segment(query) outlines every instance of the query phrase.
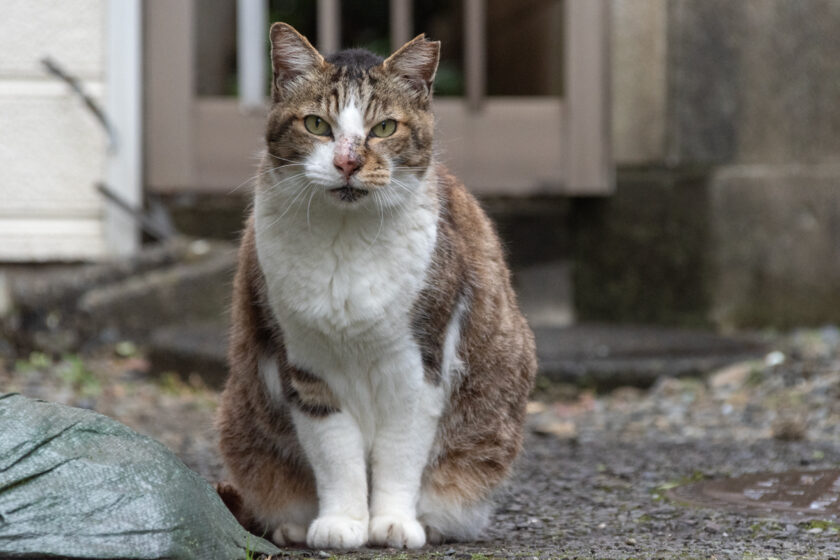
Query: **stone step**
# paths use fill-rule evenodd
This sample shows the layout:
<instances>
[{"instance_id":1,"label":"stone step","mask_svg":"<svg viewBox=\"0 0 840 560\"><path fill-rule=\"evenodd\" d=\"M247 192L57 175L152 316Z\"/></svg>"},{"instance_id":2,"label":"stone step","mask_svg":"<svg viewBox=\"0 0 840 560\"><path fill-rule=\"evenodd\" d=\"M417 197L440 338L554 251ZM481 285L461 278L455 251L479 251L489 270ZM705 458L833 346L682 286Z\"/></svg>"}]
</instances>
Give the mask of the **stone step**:
<instances>
[{"instance_id":1,"label":"stone step","mask_svg":"<svg viewBox=\"0 0 840 560\"><path fill-rule=\"evenodd\" d=\"M534 329L537 343L541 375L552 381L605 389L623 385L642 387L650 386L661 376L677 377L703 375L733 362L760 357L767 351L767 347L758 337L750 335L725 336L710 331L654 326L594 324L579 324L569 327L539 327Z\"/></svg>"},{"instance_id":2,"label":"stone step","mask_svg":"<svg viewBox=\"0 0 840 560\"><path fill-rule=\"evenodd\" d=\"M651 386L659 376L702 375L733 362L760 357L767 351L765 345L752 336L724 336L706 331L644 326L588 325L576 325L568 327L541 327L535 329L541 375L549 381L606 389L624 385L642 387ZM185 377L196 373L210 386L221 387L226 375L227 326L221 322L184 325L171 325L156 329L151 338L149 357L154 371L174 371Z\"/></svg>"},{"instance_id":3,"label":"stone step","mask_svg":"<svg viewBox=\"0 0 840 560\"><path fill-rule=\"evenodd\" d=\"M82 351L101 344L130 339L142 345L156 326L179 322L204 321L224 321L235 268L235 246L227 243L180 239L166 245L146 248L133 258L102 264L65 266L46 269L34 266L5 273L5 293L1 299L7 302L0 314L0 337L9 341L15 353L25 356L34 349L54 354Z\"/></svg>"},{"instance_id":4,"label":"stone step","mask_svg":"<svg viewBox=\"0 0 840 560\"><path fill-rule=\"evenodd\" d=\"M228 343L227 335L228 329L227 324L220 322L206 322L187 325L169 325L157 329L152 333L147 352L147 356L153 374L175 373L186 380L192 375L198 375L207 386L217 389L222 389L228 372L226 356Z\"/></svg>"}]
</instances>

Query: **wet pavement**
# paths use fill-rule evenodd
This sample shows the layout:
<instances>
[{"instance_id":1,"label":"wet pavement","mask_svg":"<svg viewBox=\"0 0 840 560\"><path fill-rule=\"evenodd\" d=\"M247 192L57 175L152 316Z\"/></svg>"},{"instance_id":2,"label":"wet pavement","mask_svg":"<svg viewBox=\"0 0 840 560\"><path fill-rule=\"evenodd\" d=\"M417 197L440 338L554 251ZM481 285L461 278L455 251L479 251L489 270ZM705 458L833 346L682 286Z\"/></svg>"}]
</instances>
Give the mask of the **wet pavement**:
<instances>
[{"instance_id":1,"label":"wet pavement","mask_svg":"<svg viewBox=\"0 0 840 560\"><path fill-rule=\"evenodd\" d=\"M529 434L514 476L498 498L499 508L483 542L444 545L407 553L370 549L337 558L455 558L466 560L489 558L656 558L675 559L840 558L840 522L837 518L837 469L840 464L840 333L835 328L801 332L778 340L762 357L724 366L701 377L661 378L649 388L625 387L598 394L570 386L543 383L529 409ZM82 360L71 357L55 362L39 355L16 364L8 360L0 370L0 388L100 410L167 444L189 465L211 481L223 477L211 424L218 395L199 379L183 382L177 376L151 377L145 359L125 349L108 355ZM329 551L287 550L285 556L330 558ZM721 480L744 476L742 488Z\"/></svg>"},{"instance_id":2,"label":"wet pavement","mask_svg":"<svg viewBox=\"0 0 840 560\"><path fill-rule=\"evenodd\" d=\"M702 481L673 488L667 495L679 503L712 508L725 508L751 515L772 515L780 513L791 513L803 519L837 520L840 513L840 469L806 471L800 470L773 473L755 473L741 476Z\"/></svg>"}]
</instances>

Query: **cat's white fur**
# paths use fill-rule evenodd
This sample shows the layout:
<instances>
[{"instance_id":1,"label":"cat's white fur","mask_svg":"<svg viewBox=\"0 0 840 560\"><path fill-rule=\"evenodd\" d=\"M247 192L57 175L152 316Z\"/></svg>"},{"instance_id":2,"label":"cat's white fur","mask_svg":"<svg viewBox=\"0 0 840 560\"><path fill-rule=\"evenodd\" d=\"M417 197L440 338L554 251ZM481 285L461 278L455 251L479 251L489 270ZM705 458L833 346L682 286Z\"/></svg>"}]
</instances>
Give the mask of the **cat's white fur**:
<instances>
[{"instance_id":1,"label":"cat's white fur","mask_svg":"<svg viewBox=\"0 0 840 560\"><path fill-rule=\"evenodd\" d=\"M362 113L352 98L332 125L335 140L319 145L305 161L305 176L289 179L295 173L283 169L270 173L255 200L257 255L266 280L270 305L282 330L288 358L293 365L317 375L327 383L340 404L340 411L319 418L291 408L298 437L315 474L319 502L317 517L308 528L307 543L312 547L344 548L361 546L367 543L414 548L426 543L425 531L417 520L422 473L427 463L450 385L448 377L462 366L457 351L465 302L458 306L445 337L443 383L435 385L425 380L420 350L411 331L411 309L426 280L436 242L438 214L433 170L421 179L404 174L399 180L406 188L385 187L399 204L377 205L370 195L349 207L325 192L342 184L343 176L333 167L333 145L347 135L368 135ZM284 398L270 355L261 360L260 373L270 394L276 399ZM443 519L446 513L435 509L452 507L432 496L423 497L424 517ZM300 521L278 518L275 538L282 541L283 533L301 533Z\"/></svg>"}]
</instances>

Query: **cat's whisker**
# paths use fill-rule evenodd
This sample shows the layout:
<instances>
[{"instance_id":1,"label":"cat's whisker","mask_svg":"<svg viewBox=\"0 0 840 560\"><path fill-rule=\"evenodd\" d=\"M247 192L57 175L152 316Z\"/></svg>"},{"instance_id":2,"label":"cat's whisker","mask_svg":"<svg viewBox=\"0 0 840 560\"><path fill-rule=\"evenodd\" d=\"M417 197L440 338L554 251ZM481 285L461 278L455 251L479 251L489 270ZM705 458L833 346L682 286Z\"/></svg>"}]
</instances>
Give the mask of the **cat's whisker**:
<instances>
[{"instance_id":1,"label":"cat's whisker","mask_svg":"<svg viewBox=\"0 0 840 560\"><path fill-rule=\"evenodd\" d=\"M284 184L288 182L301 177L306 176L306 172L302 172L285 178L267 187L270 193L276 196L277 195L285 193L288 189L280 189L279 187ZM294 188L294 184L289 187Z\"/></svg>"},{"instance_id":2,"label":"cat's whisker","mask_svg":"<svg viewBox=\"0 0 840 560\"><path fill-rule=\"evenodd\" d=\"M304 165L304 163L300 160L293 160L276 156L270 153L266 152L265 151L265 155L272 158L277 160L280 161L288 162L293 165Z\"/></svg>"},{"instance_id":3,"label":"cat's whisker","mask_svg":"<svg viewBox=\"0 0 840 560\"><path fill-rule=\"evenodd\" d=\"M228 194L232 194L245 185L251 182L258 182L262 178L267 175L273 172L283 168L293 166L291 165L283 165L279 166L275 166L263 171L244 181L229 191ZM296 177L306 174L304 173L299 173L285 178L280 182Z\"/></svg>"},{"instance_id":4,"label":"cat's whisker","mask_svg":"<svg viewBox=\"0 0 840 560\"><path fill-rule=\"evenodd\" d=\"M291 201L283 212L271 222L267 225L260 229L260 233L271 228L281 221L284 216L288 213L308 187L314 183L310 182L300 187L300 188L292 199Z\"/></svg>"},{"instance_id":5,"label":"cat's whisker","mask_svg":"<svg viewBox=\"0 0 840 560\"><path fill-rule=\"evenodd\" d=\"M374 191L374 201L379 211L380 219L379 226L373 240L370 245L371 249L375 246L383 227L384 219L384 208L380 200L378 191Z\"/></svg>"},{"instance_id":6,"label":"cat's whisker","mask_svg":"<svg viewBox=\"0 0 840 560\"><path fill-rule=\"evenodd\" d=\"M257 182L261 178L272 171L276 168L271 168L258 173L242 182L228 192L228 194L232 194L245 185L251 182Z\"/></svg>"},{"instance_id":7,"label":"cat's whisker","mask_svg":"<svg viewBox=\"0 0 840 560\"><path fill-rule=\"evenodd\" d=\"M304 194L299 199L299 203L295 211L294 217L296 218L300 210L303 206L306 199L306 194L314 184L312 181L309 181L302 190L301 194ZM308 212L308 206L307 208L307 214ZM296 199L297 202L297 196Z\"/></svg>"},{"instance_id":8,"label":"cat's whisker","mask_svg":"<svg viewBox=\"0 0 840 560\"><path fill-rule=\"evenodd\" d=\"M309 200L307 204L307 227L309 231L311 229L310 216L310 209L312 201L314 197L317 194L318 190L316 187L316 189L312 189L312 192L309 198ZM312 185L312 183L309 184Z\"/></svg>"}]
</instances>

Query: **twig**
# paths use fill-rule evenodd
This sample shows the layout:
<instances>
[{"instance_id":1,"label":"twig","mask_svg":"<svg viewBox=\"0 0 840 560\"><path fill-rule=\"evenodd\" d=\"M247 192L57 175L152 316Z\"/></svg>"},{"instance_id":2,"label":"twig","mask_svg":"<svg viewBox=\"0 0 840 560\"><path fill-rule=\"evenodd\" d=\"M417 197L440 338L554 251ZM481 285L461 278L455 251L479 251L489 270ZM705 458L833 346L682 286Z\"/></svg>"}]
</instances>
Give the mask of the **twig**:
<instances>
[{"instance_id":1,"label":"twig","mask_svg":"<svg viewBox=\"0 0 840 560\"><path fill-rule=\"evenodd\" d=\"M44 57L41 62L49 73L54 75L69 85L74 92L83 100L85 104L104 128L108 136L108 149L112 154L118 149L116 132L102 109L97 103L82 87L79 79L69 74L54 60L50 57Z\"/></svg>"}]
</instances>

